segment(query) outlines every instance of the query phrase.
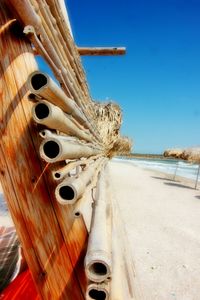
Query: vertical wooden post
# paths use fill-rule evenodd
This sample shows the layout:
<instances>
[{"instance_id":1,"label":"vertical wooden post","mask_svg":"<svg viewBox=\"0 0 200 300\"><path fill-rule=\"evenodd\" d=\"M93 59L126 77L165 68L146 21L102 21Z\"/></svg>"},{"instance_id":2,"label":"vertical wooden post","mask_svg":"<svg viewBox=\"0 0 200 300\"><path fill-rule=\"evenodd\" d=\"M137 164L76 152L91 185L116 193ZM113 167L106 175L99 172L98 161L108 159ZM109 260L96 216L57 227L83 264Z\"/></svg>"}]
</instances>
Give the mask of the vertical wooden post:
<instances>
[{"instance_id":1,"label":"vertical wooden post","mask_svg":"<svg viewBox=\"0 0 200 300\"><path fill-rule=\"evenodd\" d=\"M72 213L73 208L63 208L54 199L54 184L50 179L50 168L46 167L43 175L44 167L38 155L38 139L35 126L31 118L31 112L32 104L28 99L27 79L30 73L37 69L33 54L30 45L24 38L20 27L8 7L8 1L0 0L0 7L0 128L1 141L0 146L0 178L6 199L30 269L41 299L66 299L84 299L85 278L82 266L82 256L87 237L87 233L82 220L73 220Z\"/></svg>"}]
</instances>

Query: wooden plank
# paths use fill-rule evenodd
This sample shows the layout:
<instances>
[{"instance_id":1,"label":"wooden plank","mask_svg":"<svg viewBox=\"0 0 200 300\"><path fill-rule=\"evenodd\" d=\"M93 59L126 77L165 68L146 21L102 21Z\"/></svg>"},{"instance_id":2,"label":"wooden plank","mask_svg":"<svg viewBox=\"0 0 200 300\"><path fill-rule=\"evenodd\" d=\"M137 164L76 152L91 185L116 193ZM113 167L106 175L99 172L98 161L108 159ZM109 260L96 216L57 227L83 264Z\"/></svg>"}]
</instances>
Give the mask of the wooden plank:
<instances>
[{"instance_id":1,"label":"wooden plank","mask_svg":"<svg viewBox=\"0 0 200 300\"><path fill-rule=\"evenodd\" d=\"M80 55L83 56L87 56L85 55L92 56L105 56L122 55L126 54L126 48L122 47L77 47L77 49Z\"/></svg>"},{"instance_id":2,"label":"wooden plank","mask_svg":"<svg viewBox=\"0 0 200 300\"><path fill-rule=\"evenodd\" d=\"M40 295L42 299L84 299L83 293L85 288L85 281L84 272L82 267L85 245L87 238L87 232L82 221L77 225L72 218L72 209L60 207L54 199L54 186L50 184L50 168L42 163L38 155L38 146L39 142L35 126L31 118L31 112L32 104L28 99L27 79L30 73L37 69L31 47L23 37L21 29L7 6L8 1L1 0L0 5L0 99L0 131L1 135L0 152L0 178L5 196L23 248L25 256Z\"/></svg>"}]
</instances>

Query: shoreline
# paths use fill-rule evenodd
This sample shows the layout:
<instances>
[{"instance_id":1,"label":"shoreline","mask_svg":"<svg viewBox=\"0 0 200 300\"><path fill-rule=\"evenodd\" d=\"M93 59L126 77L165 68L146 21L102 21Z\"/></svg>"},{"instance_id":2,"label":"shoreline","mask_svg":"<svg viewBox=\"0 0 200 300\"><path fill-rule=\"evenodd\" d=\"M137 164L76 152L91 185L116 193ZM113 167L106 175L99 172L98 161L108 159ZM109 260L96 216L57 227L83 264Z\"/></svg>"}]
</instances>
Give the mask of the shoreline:
<instances>
[{"instance_id":1,"label":"shoreline","mask_svg":"<svg viewBox=\"0 0 200 300\"><path fill-rule=\"evenodd\" d=\"M166 175L170 180L170 176L173 181L174 174L175 172L172 173L161 171L155 168L140 166L135 163L134 162L134 161L130 159L130 160L123 158L117 158L112 161L116 162L130 164L140 168L144 170L149 170L154 172L154 171L161 174ZM188 182L188 184L195 186L196 178L193 179L185 176L177 175L175 176L176 180L174 181L179 181ZM200 174L198 180L198 185L200 185ZM180 160L180 163L181 162L185 162L187 165L187 162ZM181 168L179 165L178 172L179 172ZM193 164L196 165L198 166L198 164ZM179 161L179 160L175 160L175 161ZM173 161L173 158L172 160L169 161ZM166 166L167 168L167 165Z\"/></svg>"}]
</instances>

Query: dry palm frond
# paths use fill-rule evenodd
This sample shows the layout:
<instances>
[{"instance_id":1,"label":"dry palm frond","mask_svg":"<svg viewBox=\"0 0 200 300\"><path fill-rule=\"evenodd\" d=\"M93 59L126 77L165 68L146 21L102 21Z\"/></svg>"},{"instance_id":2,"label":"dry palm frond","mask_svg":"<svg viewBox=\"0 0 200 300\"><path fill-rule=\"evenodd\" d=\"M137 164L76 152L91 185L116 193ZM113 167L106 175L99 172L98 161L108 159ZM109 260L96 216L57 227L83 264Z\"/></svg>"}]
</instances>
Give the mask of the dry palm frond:
<instances>
[{"instance_id":1,"label":"dry palm frond","mask_svg":"<svg viewBox=\"0 0 200 300\"><path fill-rule=\"evenodd\" d=\"M187 160L191 162L193 162L200 163L200 147L196 147L194 148L189 148L183 151L182 155L181 156L182 159Z\"/></svg>"},{"instance_id":2,"label":"dry palm frond","mask_svg":"<svg viewBox=\"0 0 200 300\"><path fill-rule=\"evenodd\" d=\"M169 149L164 152L164 156L167 157L182 158L180 159L186 160L192 162L200 163L200 147L192 147L194 148L180 149Z\"/></svg>"},{"instance_id":3,"label":"dry palm frond","mask_svg":"<svg viewBox=\"0 0 200 300\"><path fill-rule=\"evenodd\" d=\"M116 141L113 146L108 152L108 157L112 158L114 156L126 155L130 154L132 146L132 141L127 137L119 137Z\"/></svg>"},{"instance_id":4,"label":"dry palm frond","mask_svg":"<svg viewBox=\"0 0 200 300\"><path fill-rule=\"evenodd\" d=\"M120 107L115 103L111 102L107 103L102 103L96 102L95 105L96 120L98 131L103 142L106 148L111 148L112 146L118 138L119 134L119 130L122 122L122 115Z\"/></svg>"}]
</instances>

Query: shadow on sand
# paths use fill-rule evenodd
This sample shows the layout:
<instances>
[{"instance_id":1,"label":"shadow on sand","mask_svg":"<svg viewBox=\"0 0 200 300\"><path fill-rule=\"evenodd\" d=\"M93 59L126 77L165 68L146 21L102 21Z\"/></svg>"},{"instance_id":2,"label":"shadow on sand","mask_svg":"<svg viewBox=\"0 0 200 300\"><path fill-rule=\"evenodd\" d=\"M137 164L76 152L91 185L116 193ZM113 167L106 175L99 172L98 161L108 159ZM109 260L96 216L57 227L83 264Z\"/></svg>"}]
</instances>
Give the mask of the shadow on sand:
<instances>
[{"instance_id":1,"label":"shadow on sand","mask_svg":"<svg viewBox=\"0 0 200 300\"><path fill-rule=\"evenodd\" d=\"M174 180L172 179L163 177L151 176L153 178L157 179L170 181L174 182Z\"/></svg>"},{"instance_id":2,"label":"shadow on sand","mask_svg":"<svg viewBox=\"0 0 200 300\"><path fill-rule=\"evenodd\" d=\"M173 186L183 188L190 189L194 190L195 188L181 184L173 182L164 182L164 184L171 186Z\"/></svg>"}]
</instances>

